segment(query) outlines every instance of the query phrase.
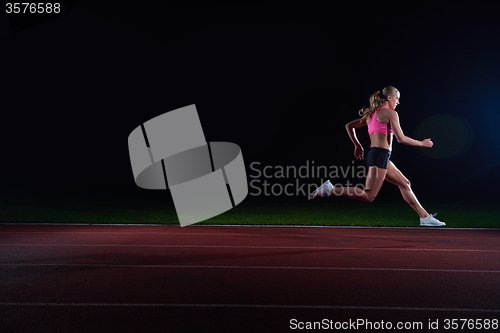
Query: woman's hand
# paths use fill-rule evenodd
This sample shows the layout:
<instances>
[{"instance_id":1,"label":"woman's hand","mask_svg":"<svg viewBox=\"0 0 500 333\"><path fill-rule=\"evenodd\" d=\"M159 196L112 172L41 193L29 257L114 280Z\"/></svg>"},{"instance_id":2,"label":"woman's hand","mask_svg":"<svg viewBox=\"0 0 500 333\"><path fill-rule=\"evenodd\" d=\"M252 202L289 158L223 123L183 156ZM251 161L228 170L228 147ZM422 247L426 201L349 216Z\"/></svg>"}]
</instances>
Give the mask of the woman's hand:
<instances>
[{"instance_id":1,"label":"woman's hand","mask_svg":"<svg viewBox=\"0 0 500 333\"><path fill-rule=\"evenodd\" d=\"M362 146L361 145L357 145L356 144L354 153L355 157L359 160L362 160L364 157L364 150Z\"/></svg>"},{"instance_id":2,"label":"woman's hand","mask_svg":"<svg viewBox=\"0 0 500 333\"><path fill-rule=\"evenodd\" d=\"M424 147L431 148L433 145L433 143L430 138L423 140L422 143L422 147Z\"/></svg>"}]
</instances>

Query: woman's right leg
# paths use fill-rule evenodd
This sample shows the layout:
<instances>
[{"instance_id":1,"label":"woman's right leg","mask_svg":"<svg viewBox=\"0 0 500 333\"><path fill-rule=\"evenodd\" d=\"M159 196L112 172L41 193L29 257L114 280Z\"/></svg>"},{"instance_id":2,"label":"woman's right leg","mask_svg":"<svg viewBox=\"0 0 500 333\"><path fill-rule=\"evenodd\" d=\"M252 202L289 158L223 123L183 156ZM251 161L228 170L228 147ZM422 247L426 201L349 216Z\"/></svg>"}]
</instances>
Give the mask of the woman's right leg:
<instances>
[{"instance_id":1,"label":"woman's right leg","mask_svg":"<svg viewBox=\"0 0 500 333\"><path fill-rule=\"evenodd\" d=\"M335 186L332 190L332 195L342 196L366 202L372 202L375 198L380 190L385 179L387 169L380 168L373 166L369 168L365 184L365 191L357 187L347 187Z\"/></svg>"},{"instance_id":2,"label":"woman's right leg","mask_svg":"<svg viewBox=\"0 0 500 333\"><path fill-rule=\"evenodd\" d=\"M389 182L398 186L405 201L415 210L419 217L424 218L430 215L422 206L416 197L411 188L410 182L401 172L394 164L391 160L388 165L388 170L386 180Z\"/></svg>"}]
</instances>

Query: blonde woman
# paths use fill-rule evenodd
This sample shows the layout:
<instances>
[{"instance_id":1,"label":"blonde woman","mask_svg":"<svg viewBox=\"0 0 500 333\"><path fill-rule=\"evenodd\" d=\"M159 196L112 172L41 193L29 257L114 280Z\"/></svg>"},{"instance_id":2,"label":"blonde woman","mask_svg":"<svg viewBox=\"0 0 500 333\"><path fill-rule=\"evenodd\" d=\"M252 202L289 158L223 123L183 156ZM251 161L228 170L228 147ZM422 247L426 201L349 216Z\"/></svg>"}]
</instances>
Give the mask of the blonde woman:
<instances>
[{"instance_id":1,"label":"blonde woman","mask_svg":"<svg viewBox=\"0 0 500 333\"><path fill-rule=\"evenodd\" d=\"M446 224L435 218L436 214L430 215L420 204L412 190L409 181L394 164L390 159L394 135L399 143L412 146L430 148L434 145L430 138L421 141L415 140L404 135L399 122L398 114L395 110L396 106L400 104L400 92L394 87L388 86L383 89L374 93L370 98L370 107L361 111L361 119L354 120L345 125L348 134L355 147L354 154L356 158L360 160L364 158L364 150L357 138L355 129L367 125L371 143L370 148L366 156L366 162L369 167L364 190L357 187L347 187L333 186L330 181L326 182L310 195L311 200L318 195L322 197L331 195L342 196L367 202L371 202L375 199L385 180L398 186L404 199L416 212L420 216L420 226L443 226Z\"/></svg>"}]
</instances>

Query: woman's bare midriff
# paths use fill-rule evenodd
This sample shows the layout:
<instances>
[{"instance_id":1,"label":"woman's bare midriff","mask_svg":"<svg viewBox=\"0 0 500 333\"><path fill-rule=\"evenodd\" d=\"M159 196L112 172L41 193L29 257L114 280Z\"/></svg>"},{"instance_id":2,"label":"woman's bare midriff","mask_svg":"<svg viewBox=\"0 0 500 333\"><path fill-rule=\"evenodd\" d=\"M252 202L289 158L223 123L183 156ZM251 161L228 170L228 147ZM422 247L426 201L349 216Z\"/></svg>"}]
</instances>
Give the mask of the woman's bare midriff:
<instances>
[{"instance_id":1,"label":"woman's bare midriff","mask_svg":"<svg viewBox=\"0 0 500 333\"><path fill-rule=\"evenodd\" d=\"M392 135L390 135L379 133L373 133L369 134L371 142L370 147L377 147L387 149L392 151Z\"/></svg>"}]
</instances>

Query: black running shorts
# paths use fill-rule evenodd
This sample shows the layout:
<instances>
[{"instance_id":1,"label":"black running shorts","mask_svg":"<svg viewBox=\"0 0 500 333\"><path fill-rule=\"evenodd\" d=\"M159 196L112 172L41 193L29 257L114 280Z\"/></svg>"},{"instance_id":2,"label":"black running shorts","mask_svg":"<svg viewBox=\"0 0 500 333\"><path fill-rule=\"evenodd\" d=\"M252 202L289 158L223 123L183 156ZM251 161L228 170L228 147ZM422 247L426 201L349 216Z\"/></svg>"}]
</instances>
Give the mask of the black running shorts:
<instances>
[{"instance_id":1,"label":"black running shorts","mask_svg":"<svg viewBox=\"0 0 500 333\"><path fill-rule=\"evenodd\" d=\"M374 166L380 168L387 169L388 164L391 153L391 151L383 148L375 147L371 147L368 152L366 156L366 162L369 168L370 167Z\"/></svg>"}]
</instances>

